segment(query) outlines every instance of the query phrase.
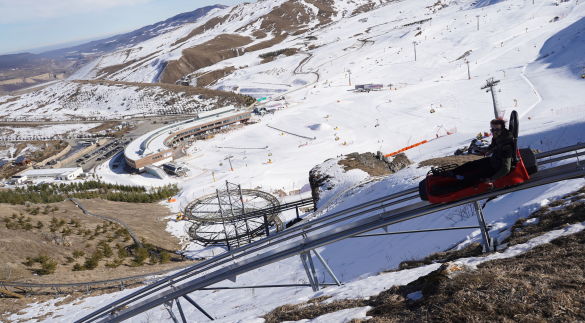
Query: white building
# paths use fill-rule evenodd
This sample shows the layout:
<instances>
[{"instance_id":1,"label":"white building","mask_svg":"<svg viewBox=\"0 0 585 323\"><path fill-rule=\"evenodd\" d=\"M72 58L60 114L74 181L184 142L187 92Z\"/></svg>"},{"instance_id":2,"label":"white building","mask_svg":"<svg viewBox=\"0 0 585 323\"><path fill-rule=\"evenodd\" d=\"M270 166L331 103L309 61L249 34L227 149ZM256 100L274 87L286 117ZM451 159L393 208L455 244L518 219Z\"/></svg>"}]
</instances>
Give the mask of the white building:
<instances>
[{"instance_id":1,"label":"white building","mask_svg":"<svg viewBox=\"0 0 585 323\"><path fill-rule=\"evenodd\" d=\"M27 176L21 175L15 175L11 177L13 185L14 184L23 184L28 178Z\"/></svg>"},{"instance_id":2,"label":"white building","mask_svg":"<svg viewBox=\"0 0 585 323\"><path fill-rule=\"evenodd\" d=\"M47 178L61 180L72 180L80 176L83 172L82 168L78 167L76 168L64 168L42 169L33 169L25 171L18 175L28 178L30 180Z\"/></svg>"}]
</instances>

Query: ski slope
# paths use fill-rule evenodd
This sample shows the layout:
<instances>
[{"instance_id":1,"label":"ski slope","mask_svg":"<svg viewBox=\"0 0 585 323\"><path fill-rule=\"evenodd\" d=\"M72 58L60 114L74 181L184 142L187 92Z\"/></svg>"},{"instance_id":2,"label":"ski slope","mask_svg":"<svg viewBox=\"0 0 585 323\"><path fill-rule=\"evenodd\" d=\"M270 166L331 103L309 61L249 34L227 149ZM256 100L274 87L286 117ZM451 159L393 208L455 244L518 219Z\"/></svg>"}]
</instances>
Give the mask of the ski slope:
<instances>
[{"instance_id":1,"label":"ski slope","mask_svg":"<svg viewBox=\"0 0 585 323\"><path fill-rule=\"evenodd\" d=\"M513 109L520 113L520 146L546 151L585 140L585 80L581 79L585 60L582 54L585 46L585 3L574 0L555 5L555 1L508 0L504 1L441 1L448 7L433 6L437 1L413 0L392 3L365 14L345 18L314 32L317 48L309 50L300 39L289 39L270 50L298 45L313 56L299 69L306 54L302 53L259 65L257 54L248 54L218 63L222 66L247 66L219 81L214 87L267 88L286 89L286 108L264 117L257 123L195 144L187 158L181 159L192 171L189 177L178 182L182 189L177 202L167 205L176 212L193 199L221 188L227 179L244 187L290 191L306 187L310 168L328 159L351 152L381 151L391 152L420 141L446 135L446 129L458 129L455 134L438 138L407 152L408 157L415 162L452 153L480 132L486 131L493 116L490 94L480 90L489 77L501 80L496 94L500 108L508 115ZM379 274L398 265L401 261L418 258L453 247L457 248L480 239L479 229L343 240L319 250L345 285L314 293L309 288L197 291L190 296L221 322L262 322L261 316L279 305L302 302L316 296L331 295L341 298L369 297L393 285L405 284L435 269L432 265L410 270ZM489 203L484 211L493 236L504 238L511 224L553 200L584 185L585 180L573 180L500 197ZM339 191L330 192L330 200L316 214L325 214L415 186L428 170L414 165L389 177L364 183L364 174L343 177ZM132 291L127 291L89 298L75 304L55 305L58 300L33 305L21 315L12 315L11 320L26 319L53 311L51 322L69 322ZM307 283L300 259L288 259L238 277L237 285ZM463 208L430 215L393 226L393 230L475 225L477 220ZM160 185L166 182L146 176L116 174L105 164L94 171L107 181L129 184ZM170 322L169 313L162 307L133 318L133 322ZM380 83L387 87L383 92L352 93L348 70L353 84ZM169 222L169 230L184 238L185 223ZM188 316L197 321L205 321L205 317L192 307L185 307ZM542 244L556 234L567 234L583 228L576 225L541 239ZM210 256L194 245L187 245L193 256ZM274 130L267 125L311 138L305 139ZM467 78L467 65L462 57L467 51L471 78ZM538 241L533 241L517 248L531 249ZM232 155L233 172L225 159ZM504 254L514 256L519 250L508 250ZM460 260L473 267L475 260ZM318 276L324 279L323 269L319 267ZM414 61L414 40L418 57ZM231 286L232 282L223 282L220 286ZM426 23L409 25L430 18Z\"/></svg>"}]
</instances>

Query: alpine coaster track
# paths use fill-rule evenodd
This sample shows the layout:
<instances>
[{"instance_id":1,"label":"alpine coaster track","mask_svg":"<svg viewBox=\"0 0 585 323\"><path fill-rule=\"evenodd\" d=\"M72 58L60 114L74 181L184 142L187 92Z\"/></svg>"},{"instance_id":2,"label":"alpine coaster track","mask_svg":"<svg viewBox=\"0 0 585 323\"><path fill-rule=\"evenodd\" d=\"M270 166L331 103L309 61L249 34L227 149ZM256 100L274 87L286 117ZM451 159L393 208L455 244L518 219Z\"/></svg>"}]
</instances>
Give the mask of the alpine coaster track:
<instances>
[{"instance_id":1,"label":"alpine coaster track","mask_svg":"<svg viewBox=\"0 0 585 323\"><path fill-rule=\"evenodd\" d=\"M119 299L81 318L75 322L119 322L133 317L155 307L176 302L179 313L183 322L187 323L179 299L182 298L194 306L210 319L214 318L197 304L188 294L196 290L219 289L227 289L220 287L213 288L209 286L228 279L234 281L237 276L250 271L293 256L299 255L304 265L310 284L271 285L240 287L234 288L261 288L309 286L315 290L322 286L331 284L320 284L316 279L311 251L317 258L337 285L341 283L316 249L347 238L358 237L367 232L437 212L472 203L476 205L480 225L483 221L479 201L510 193L566 180L585 177L585 162L578 158L585 155L585 143L574 145L535 155L540 167L549 166L534 174L531 179L521 185L495 190L450 203L434 204L419 200L418 188L413 188L386 196L299 224L287 230L232 250L182 270ZM486 239L484 222L482 231L484 243L490 244ZM346 221L358 217L351 222Z\"/></svg>"}]
</instances>

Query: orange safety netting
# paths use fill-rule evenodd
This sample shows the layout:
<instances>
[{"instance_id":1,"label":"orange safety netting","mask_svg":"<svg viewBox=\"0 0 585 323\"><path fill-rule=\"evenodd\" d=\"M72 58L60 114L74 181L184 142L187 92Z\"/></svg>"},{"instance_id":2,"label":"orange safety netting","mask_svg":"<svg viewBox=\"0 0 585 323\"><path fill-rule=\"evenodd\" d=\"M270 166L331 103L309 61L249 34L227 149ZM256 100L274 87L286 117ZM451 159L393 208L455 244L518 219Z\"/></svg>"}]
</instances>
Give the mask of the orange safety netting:
<instances>
[{"instance_id":1,"label":"orange safety netting","mask_svg":"<svg viewBox=\"0 0 585 323\"><path fill-rule=\"evenodd\" d=\"M407 150L411 149L426 143L428 142L428 140L424 140L422 141L407 147L401 149L392 153L385 155L385 157L391 157L396 155Z\"/></svg>"}]
</instances>

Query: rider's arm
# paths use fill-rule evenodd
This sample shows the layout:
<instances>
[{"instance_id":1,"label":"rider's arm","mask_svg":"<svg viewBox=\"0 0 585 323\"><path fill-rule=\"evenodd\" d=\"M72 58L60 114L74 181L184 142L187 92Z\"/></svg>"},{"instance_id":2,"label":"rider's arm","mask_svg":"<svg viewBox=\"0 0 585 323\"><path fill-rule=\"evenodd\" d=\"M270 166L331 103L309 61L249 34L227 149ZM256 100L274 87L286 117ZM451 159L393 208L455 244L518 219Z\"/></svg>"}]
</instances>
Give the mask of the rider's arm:
<instances>
[{"instance_id":1,"label":"rider's arm","mask_svg":"<svg viewBox=\"0 0 585 323\"><path fill-rule=\"evenodd\" d=\"M494 149L495 149L495 143L492 141L489 146L482 149L481 153L485 156L492 154Z\"/></svg>"},{"instance_id":2,"label":"rider's arm","mask_svg":"<svg viewBox=\"0 0 585 323\"><path fill-rule=\"evenodd\" d=\"M513 150L513 146L509 145L502 147L502 156L499 165L499 167L489 180L494 181L505 176L509 173L510 173L512 166Z\"/></svg>"},{"instance_id":3,"label":"rider's arm","mask_svg":"<svg viewBox=\"0 0 585 323\"><path fill-rule=\"evenodd\" d=\"M502 159L499 169L496 172L490 179L491 181L495 181L507 175L511 170L512 163L512 159L511 157L507 157Z\"/></svg>"}]
</instances>

